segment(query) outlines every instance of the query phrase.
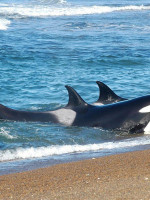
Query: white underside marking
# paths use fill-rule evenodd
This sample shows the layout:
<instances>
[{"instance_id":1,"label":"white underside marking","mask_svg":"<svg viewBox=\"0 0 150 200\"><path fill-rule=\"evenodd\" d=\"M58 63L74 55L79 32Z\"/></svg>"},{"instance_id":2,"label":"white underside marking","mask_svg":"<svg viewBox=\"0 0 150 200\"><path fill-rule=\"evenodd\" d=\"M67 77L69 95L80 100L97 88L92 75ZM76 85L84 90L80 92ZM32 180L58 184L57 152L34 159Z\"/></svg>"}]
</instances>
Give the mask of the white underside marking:
<instances>
[{"instance_id":1,"label":"white underside marking","mask_svg":"<svg viewBox=\"0 0 150 200\"><path fill-rule=\"evenodd\" d=\"M150 134L150 121L146 127L145 127L144 131L146 134Z\"/></svg>"},{"instance_id":2,"label":"white underside marking","mask_svg":"<svg viewBox=\"0 0 150 200\"><path fill-rule=\"evenodd\" d=\"M145 107L144 107L138 111L141 113L146 113L150 112L150 105L149 105Z\"/></svg>"},{"instance_id":3,"label":"white underside marking","mask_svg":"<svg viewBox=\"0 0 150 200\"><path fill-rule=\"evenodd\" d=\"M61 108L63 109L54 110L56 111L51 111L51 113L53 113L59 122L60 123L66 125L72 125L76 117L76 112L70 109L69 109Z\"/></svg>"}]
</instances>

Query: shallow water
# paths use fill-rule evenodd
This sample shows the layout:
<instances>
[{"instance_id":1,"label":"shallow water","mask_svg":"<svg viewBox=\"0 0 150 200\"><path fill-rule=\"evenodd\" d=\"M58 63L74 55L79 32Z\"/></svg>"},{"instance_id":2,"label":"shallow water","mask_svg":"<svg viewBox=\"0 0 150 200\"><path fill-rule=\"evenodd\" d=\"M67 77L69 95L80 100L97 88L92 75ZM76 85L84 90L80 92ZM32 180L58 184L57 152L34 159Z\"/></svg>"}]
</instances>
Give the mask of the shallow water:
<instances>
[{"instance_id":1,"label":"shallow water","mask_svg":"<svg viewBox=\"0 0 150 200\"><path fill-rule=\"evenodd\" d=\"M133 98L149 94L150 60L150 53L149 48L150 34L150 5L148 1L111 1L111 3L106 3L106 1L86 1L42 0L16 1L1 1L0 6L0 79L0 92L1 98L0 103L12 108L22 110L52 110L68 104L68 95L64 85L69 85L75 88L87 103L92 103L96 101L99 95L98 87L95 82L98 80L102 81L108 85L119 95L125 98ZM49 123L0 122L0 170L5 163L7 168L12 162L16 163L20 160L26 163L34 158L53 160L57 154L66 161L68 156L73 155L72 159L81 156L82 152L92 155L95 151L102 155L108 155L117 152L129 151L133 148L138 149L138 145L143 146L150 144L150 137L148 134L135 136L124 133L118 133L99 129L78 127L67 127Z\"/></svg>"}]
</instances>

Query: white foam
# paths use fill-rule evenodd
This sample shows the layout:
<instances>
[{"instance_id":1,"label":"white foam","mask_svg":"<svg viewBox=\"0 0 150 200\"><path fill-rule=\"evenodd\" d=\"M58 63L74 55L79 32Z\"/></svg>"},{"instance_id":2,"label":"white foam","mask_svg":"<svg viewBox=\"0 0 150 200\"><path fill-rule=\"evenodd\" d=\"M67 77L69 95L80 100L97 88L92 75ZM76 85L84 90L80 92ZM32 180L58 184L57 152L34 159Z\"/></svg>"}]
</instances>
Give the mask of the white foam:
<instances>
[{"instance_id":1,"label":"white foam","mask_svg":"<svg viewBox=\"0 0 150 200\"><path fill-rule=\"evenodd\" d=\"M27 6L17 5L11 6L8 4L9 5L0 7L0 14L3 15L7 16L7 15L12 17L13 15L16 19L17 16L24 17L39 17L58 16L65 16L80 15L84 15L99 14L113 12L118 11L122 11L141 10L150 10L150 6L142 6L144 5L138 6L134 6L132 5L119 7L99 6L63 6L59 7L39 5L37 6Z\"/></svg>"},{"instance_id":2,"label":"white foam","mask_svg":"<svg viewBox=\"0 0 150 200\"><path fill-rule=\"evenodd\" d=\"M10 135L10 132L4 128L2 128L4 127L0 128L0 135L1 135L6 138L9 139L13 139L17 137L15 136Z\"/></svg>"},{"instance_id":3,"label":"white foam","mask_svg":"<svg viewBox=\"0 0 150 200\"><path fill-rule=\"evenodd\" d=\"M48 5L55 4L63 4L67 2L64 0L35 0L36 4L38 2L43 3L50 4Z\"/></svg>"},{"instance_id":4,"label":"white foam","mask_svg":"<svg viewBox=\"0 0 150 200\"><path fill-rule=\"evenodd\" d=\"M2 19L1 17L0 22L0 30L7 30L8 29L8 25L11 23L9 20L5 19Z\"/></svg>"},{"instance_id":5,"label":"white foam","mask_svg":"<svg viewBox=\"0 0 150 200\"><path fill-rule=\"evenodd\" d=\"M41 147L33 148L34 147L28 148L18 148L14 150L1 150L0 153L0 161L5 161L19 159L38 158L48 156L58 155L74 153L80 153L88 151L103 151L110 150L112 151L121 148L121 149L130 147L134 147L139 145L143 145L150 144L150 138L145 136L145 139L141 139L141 138L135 140L131 139L123 140L125 141L115 142L108 142L97 144L77 145L63 145L61 146L57 145L45 147Z\"/></svg>"},{"instance_id":6,"label":"white foam","mask_svg":"<svg viewBox=\"0 0 150 200\"><path fill-rule=\"evenodd\" d=\"M144 107L138 111L141 113L146 113L150 112L150 104L149 106Z\"/></svg>"}]
</instances>

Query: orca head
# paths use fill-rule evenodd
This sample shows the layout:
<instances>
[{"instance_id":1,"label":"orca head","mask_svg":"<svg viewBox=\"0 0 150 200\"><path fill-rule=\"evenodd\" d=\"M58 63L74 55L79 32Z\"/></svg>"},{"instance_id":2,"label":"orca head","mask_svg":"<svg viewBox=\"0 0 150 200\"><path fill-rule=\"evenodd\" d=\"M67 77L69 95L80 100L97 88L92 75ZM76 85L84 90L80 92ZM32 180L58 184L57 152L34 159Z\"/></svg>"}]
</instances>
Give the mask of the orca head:
<instances>
[{"instance_id":1,"label":"orca head","mask_svg":"<svg viewBox=\"0 0 150 200\"><path fill-rule=\"evenodd\" d=\"M98 100L93 104L96 105L101 105L114 103L122 101L127 100L127 99L121 97L115 94L115 92L110 89L107 85L102 82L98 81L96 81L97 84L99 88L99 96Z\"/></svg>"},{"instance_id":2,"label":"orca head","mask_svg":"<svg viewBox=\"0 0 150 200\"><path fill-rule=\"evenodd\" d=\"M138 110L135 111L134 119L133 122L134 120L132 127L129 131L131 133L143 133L150 134L150 96L148 96L148 102L147 100L144 104L146 105L143 105L143 102L142 105L139 110L139 107L138 106ZM134 108L133 109L134 111Z\"/></svg>"},{"instance_id":3,"label":"orca head","mask_svg":"<svg viewBox=\"0 0 150 200\"><path fill-rule=\"evenodd\" d=\"M141 113L146 113L144 114L148 113L147 114L149 118L148 117L148 122L144 128L144 132L147 133L149 133L150 135L150 105L149 105L145 107L144 107L138 111Z\"/></svg>"}]
</instances>

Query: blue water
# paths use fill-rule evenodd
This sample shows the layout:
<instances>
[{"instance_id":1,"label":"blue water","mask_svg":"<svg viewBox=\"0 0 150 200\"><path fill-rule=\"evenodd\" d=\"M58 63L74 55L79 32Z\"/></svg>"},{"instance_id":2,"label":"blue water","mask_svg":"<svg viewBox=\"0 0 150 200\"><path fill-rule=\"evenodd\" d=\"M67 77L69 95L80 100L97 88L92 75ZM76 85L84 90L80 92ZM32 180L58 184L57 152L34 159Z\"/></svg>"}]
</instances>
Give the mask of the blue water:
<instances>
[{"instance_id":1,"label":"blue water","mask_svg":"<svg viewBox=\"0 0 150 200\"><path fill-rule=\"evenodd\" d=\"M149 1L144 0L138 1L124 1L113 0L110 2L94 0L95 1L71 0L21 0L7 1L1 0L0 5L0 95L0 103L12 108L22 110L32 110L37 111L52 110L66 105L68 101L68 94L64 86L67 84L75 88L86 102L91 103L96 101L99 95L98 88L95 81L101 81L110 86L118 95L129 99L145 95L150 94L150 49L149 45L150 41L150 6ZM146 134L141 134L137 136L91 128L67 127L50 123L29 123L2 121L0 123L0 174L6 172L9 167L19 168L20 161L25 165L39 159L51 161L57 157L57 160L67 160L68 156L72 156L72 158L81 157L83 152L88 156L93 156L95 152L99 155L108 155L112 153L129 151L133 148L139 149L143 146L150 144L150 135Z\"/></svg>"}]
</instances>

